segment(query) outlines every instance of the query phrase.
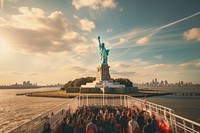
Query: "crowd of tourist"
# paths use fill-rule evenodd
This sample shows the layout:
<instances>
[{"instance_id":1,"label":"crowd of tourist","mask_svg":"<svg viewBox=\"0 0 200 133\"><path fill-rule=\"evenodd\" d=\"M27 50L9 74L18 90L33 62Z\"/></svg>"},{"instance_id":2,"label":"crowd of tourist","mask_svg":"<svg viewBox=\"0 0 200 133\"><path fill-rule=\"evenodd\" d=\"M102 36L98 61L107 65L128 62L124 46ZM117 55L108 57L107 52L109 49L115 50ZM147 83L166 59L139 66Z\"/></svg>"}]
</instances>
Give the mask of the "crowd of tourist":
<instances>
[{"instance_id":1,"label":"crowd of tourist","mask_svg":"<svg viewBox=\"0 0 200 133\"><path fill-rule=\"evenodd\" d=\"M157 122L157 121L154 116L151 117L147 112L143 111L139 111L136 107L130 108L118 106L114 107L108 106L82 106L84 107L80 107L72 114L68 112L63 120L62 125L62 132L65 133L156 133L158 127Z\"/></svg>"}]
</instances>

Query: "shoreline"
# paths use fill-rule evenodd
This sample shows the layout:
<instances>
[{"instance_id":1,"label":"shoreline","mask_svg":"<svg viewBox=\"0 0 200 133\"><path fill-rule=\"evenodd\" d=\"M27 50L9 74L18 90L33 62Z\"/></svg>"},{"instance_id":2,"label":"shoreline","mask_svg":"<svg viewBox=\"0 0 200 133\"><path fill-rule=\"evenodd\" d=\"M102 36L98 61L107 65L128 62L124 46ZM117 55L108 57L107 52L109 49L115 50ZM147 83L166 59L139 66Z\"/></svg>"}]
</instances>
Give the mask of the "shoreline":
<instances>
[{"instance_id":1,"label":"shoreline","mask_svg":"<svg viewBox=\"0 0 200 133\"><path fill-rule=\"evenodd\" d=\"M73 98L77 96L89 95L97 97L101 97L103 95L100 93L66 93L66 91L42 91L44 92L39 92L23 93L19 93L15 95L19 96L23 96L23 95L31 97L40 97L57 98ZM153 93L137 92L139 93L125 94L104 94L104 96L112 96L127 95L138 98L143 97L152 97L157 96L172 95L172 93L166 92Z\"/></svg>"}]
</instances>

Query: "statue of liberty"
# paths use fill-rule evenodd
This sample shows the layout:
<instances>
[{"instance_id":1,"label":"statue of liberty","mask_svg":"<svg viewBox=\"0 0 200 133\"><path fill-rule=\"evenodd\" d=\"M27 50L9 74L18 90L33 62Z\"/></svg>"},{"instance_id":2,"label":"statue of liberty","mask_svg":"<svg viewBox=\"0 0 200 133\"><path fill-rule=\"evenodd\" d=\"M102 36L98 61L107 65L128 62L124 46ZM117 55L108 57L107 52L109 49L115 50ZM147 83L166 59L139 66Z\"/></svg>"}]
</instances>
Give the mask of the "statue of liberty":
<instances>
[{"instance_id":1,"label":"statue of liberty","mask_svg":"<svg viewBox=\"0 0 200 133\"><path fill-rule=\"evenodd\" d=\"M99 47L100 55L100 60L101 64L107 64L107 60L108 54L110 50L108 49L106 50L104 43L101 43L100 40L100 36L98 36Z\"/></svg>"}]
</instances>

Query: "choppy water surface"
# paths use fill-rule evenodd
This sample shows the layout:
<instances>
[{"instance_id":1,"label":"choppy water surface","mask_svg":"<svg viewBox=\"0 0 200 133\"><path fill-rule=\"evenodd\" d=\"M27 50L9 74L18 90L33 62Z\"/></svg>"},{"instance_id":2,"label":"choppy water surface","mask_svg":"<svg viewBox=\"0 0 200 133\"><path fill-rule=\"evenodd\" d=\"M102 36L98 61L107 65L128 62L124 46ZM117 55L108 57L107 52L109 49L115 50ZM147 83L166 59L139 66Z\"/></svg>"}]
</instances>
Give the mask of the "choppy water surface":
<instances>
[{"instance_id":1,"label":"choppy water surface","mask_svg":"<svg viewBox=\"0 0 200 133\"><path fill-rule=\"evenodd\" d=\"M58 98L48 98L36 97L16 96L17 93L29 92L36 91L52 90L52 88L44 88L42 89L6 89L4 90L0 89L0 133L2 129L3 130L5 131L17 126L45 112L62 103L68 99Z\"/></svg>"}]
</instances>

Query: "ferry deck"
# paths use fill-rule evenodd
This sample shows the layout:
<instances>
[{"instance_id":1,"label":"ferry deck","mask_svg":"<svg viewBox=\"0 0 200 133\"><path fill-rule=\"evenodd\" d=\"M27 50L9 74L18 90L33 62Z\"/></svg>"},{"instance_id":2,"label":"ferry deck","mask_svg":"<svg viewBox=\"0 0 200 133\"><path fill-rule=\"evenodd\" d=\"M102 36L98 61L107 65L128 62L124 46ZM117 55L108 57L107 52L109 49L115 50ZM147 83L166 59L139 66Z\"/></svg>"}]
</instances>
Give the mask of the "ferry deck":
<instances>
[{"instance_id":1,"label":"ferry deck","mask_svg":"<svg viewBox=\"0 0 200 133\"><path fill-rule=\"evenodd\" d=\"M158 123L158 127L157 132L162 133L199 133L200 131L200 124L191 120L185 118L176 114L172 109L153 103L149 102L144 99L135 98L127 95L117 95L107 96L101 95L97 96L87 95L81 95L74 98L70 99L47 112L17 127L16 128L9 131L3 131L3 133L5 132L12 133L42 133L44 130L44 125L48 123L50 124L51 132L52 133L62 133L62 124L63 118L65 118L68 113L74 113L78 108L83 107L88 107L95 106L93 107L103 108L107 107L112 108L121 107L130 108L136 108L141 111L143 111L150 116L155 115Z\"/></svg>"}]
</instances>

